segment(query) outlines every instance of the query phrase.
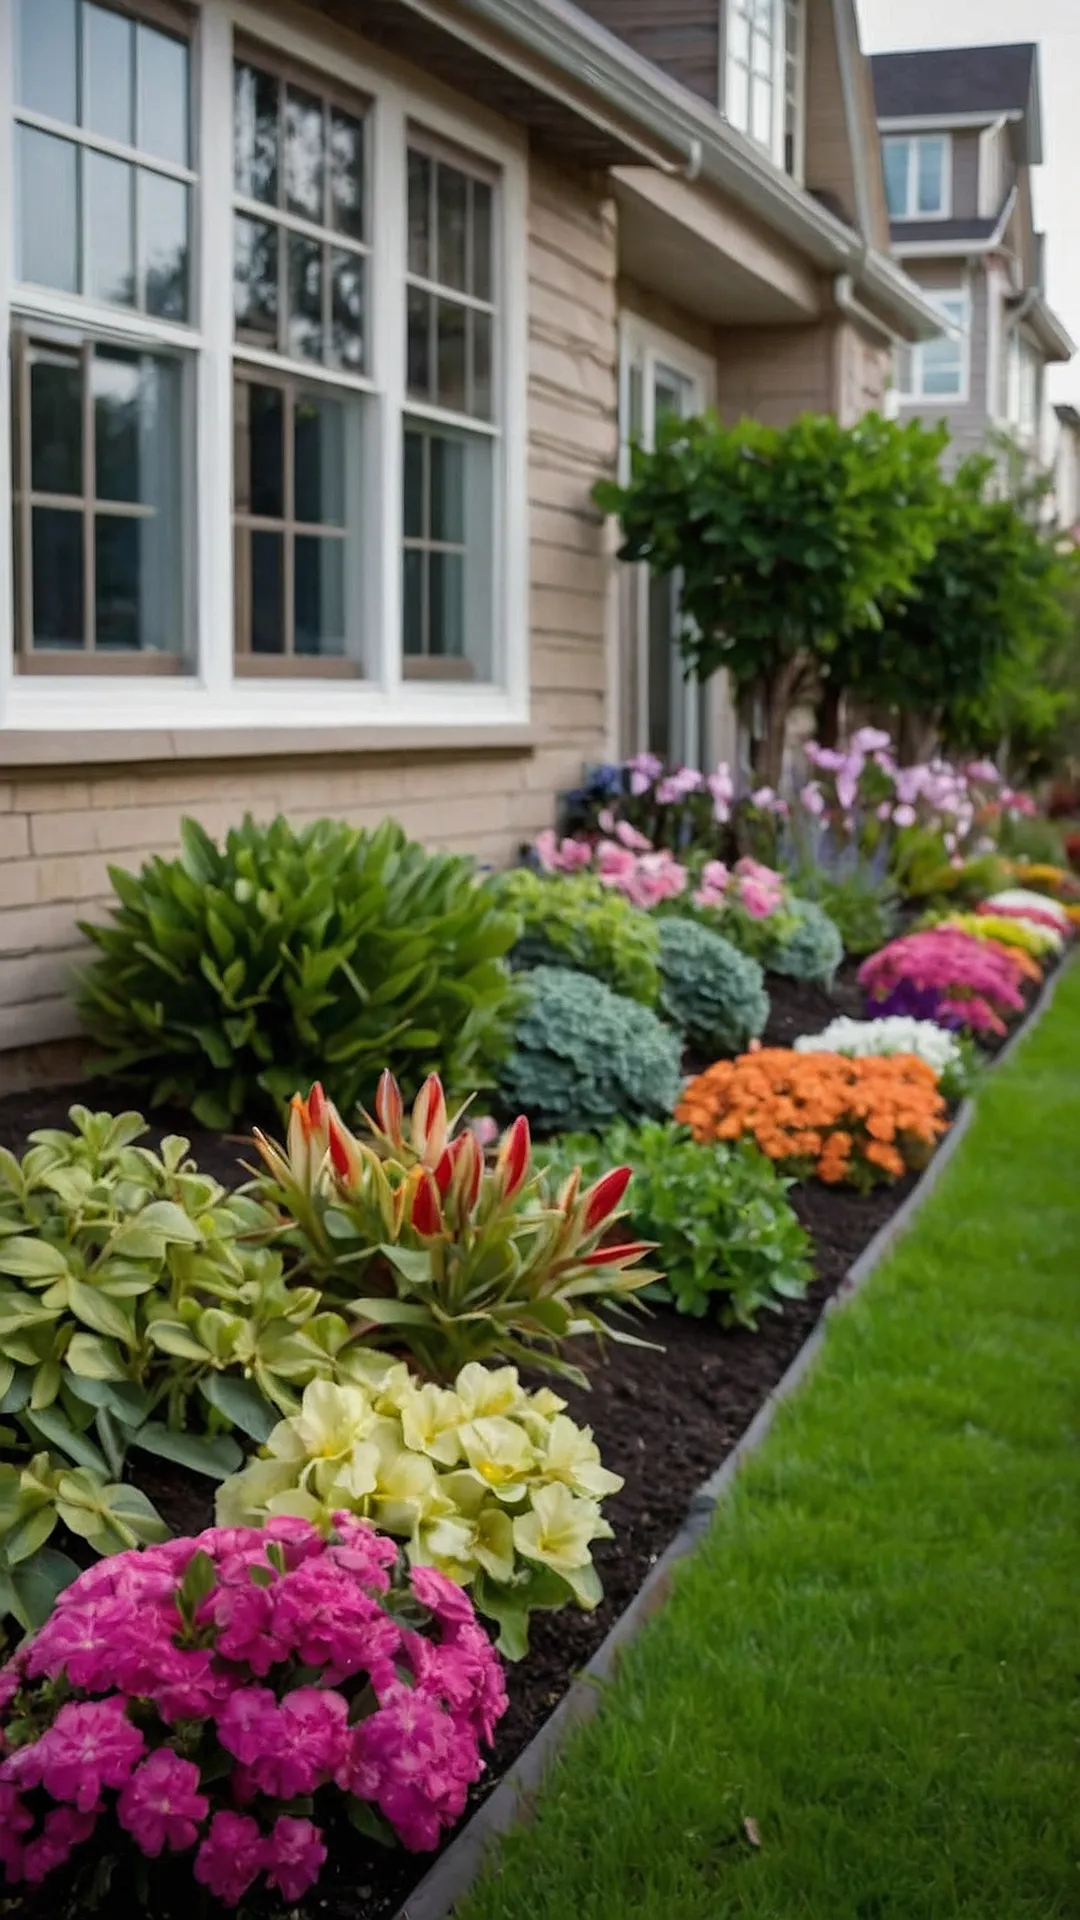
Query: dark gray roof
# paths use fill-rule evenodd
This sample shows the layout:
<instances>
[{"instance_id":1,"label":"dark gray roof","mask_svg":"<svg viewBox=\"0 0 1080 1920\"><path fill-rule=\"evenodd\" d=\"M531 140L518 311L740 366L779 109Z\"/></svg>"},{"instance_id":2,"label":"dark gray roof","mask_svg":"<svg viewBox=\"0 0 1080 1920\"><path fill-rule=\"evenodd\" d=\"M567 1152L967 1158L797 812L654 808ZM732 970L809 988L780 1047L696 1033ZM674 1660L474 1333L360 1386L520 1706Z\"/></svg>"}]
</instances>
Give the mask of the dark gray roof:
<instances>
[{"instance_id":1,"label":"dark gray roof","mask_svg":"<svg viewBox=\"0 0 1080 1920\"><path fill-rule=\"evenodd\" d=\"M981 242L989 239L999 225L1000 215L989 218L938 219L917 221L902 220L891 222L890 235L892 243L957 243L958 251L964 243Z\"/></svg>"},{"instance_id":2,"label":"dark gray roof","mask_svg":"<svg viewBox=\"0 0 1080 1920\"><path fill-rule=\"evenodd\" d=\"M917 115L1024 112L1030 104L1038 48L1032 43L1009 45L964 47L878 54L870 58L878 117L895 118Z\"/></svg>"}]
</instances>

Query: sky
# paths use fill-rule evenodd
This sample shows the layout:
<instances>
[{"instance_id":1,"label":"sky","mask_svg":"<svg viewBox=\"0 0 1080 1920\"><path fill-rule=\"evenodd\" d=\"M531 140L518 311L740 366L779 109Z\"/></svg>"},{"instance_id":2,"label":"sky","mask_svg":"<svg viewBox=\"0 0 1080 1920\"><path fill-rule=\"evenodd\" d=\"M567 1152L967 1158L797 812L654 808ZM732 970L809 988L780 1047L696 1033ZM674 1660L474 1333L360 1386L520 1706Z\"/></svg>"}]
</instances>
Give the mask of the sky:
<instances>
[{"instance_id":1,"label":"sky","mask_svg":"<svg viewBox=\"0 0 1080 1920\"><path fill-rule=\"evenodd\" d=\"M1047 232L1047 295L1050 304L1080 348L1080 12L1080 0L857 0L862 42L867 52L1027 41L1039 42L1044 162L1034 173L1035 213L1038 226ZM1080 405L1080 351L1069 365L1049 369L1050 400Z\"/></svg>"}]
</instances>

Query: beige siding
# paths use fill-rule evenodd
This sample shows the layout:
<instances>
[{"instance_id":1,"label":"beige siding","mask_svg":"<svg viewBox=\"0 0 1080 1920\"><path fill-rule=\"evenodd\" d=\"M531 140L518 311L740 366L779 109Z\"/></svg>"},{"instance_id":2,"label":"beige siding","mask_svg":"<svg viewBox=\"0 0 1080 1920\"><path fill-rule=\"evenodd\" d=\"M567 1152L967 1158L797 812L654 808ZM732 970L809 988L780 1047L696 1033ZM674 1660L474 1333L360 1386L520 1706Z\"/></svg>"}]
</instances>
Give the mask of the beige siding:
<instances>
[{"instance_id":1,"label":"beige siding","mask_svg":"<svg viewBox=\"0 0 1080 1920\"><path fill-rule=\"evenodd\" d=\"M530 178L529 278L530 292L529 403L532 717L538 735L535 750L388 754L117 768L78 766L76 742L66 775L0 777L0 1090L71 1071L74 1056L57 1043L77 1030L65 987L82 954L76 921L99 916L108 896L108 866L137 867L150 853L175 851L182 817L189 813L218 835L249 811L264 820L283 810L297 825L327 814L368 825L391 813L427 843L471 852L484 862L502 862L551 819L555 792L576 780L585 761L603 754L607 721L605 659L610 566L603 525L589 497L594 480L613 470L617 432L615 216L601 186L534 160Z\"/></svg>"},{"instance_id":2,"label":"beige siding","mask_svg":"<svg viewBox=\"0 0 1080 1920\"><path fill-rule=\"evenodd\" d=\"M717 335L718 406L723 417L730 421L749 415L771 425L785 425L803 411L829 412L833 407L836 383L835 326L822 323L805 327L766 327L725 329Z\"/></svg>"}]
</instances>

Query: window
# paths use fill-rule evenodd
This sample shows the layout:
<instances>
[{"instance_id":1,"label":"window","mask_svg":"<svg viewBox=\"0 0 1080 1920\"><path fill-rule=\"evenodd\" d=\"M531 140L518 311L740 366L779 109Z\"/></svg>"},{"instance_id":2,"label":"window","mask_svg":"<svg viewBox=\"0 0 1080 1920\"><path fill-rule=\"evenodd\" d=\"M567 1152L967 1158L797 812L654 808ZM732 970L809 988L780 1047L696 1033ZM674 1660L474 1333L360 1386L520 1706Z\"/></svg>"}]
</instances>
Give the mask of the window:
<instances>
[{"instance_id":1,"label":"window","mask_svg":"<svg viewBox=\"0 0 1080 1920\"><path fill-rule=\"evenodd\" d=\"M937 338L898 350L895 368L897 387L902 397L911 400L938 400L967 397L970 312L968 295L963 291L954 293L928 293L927 297L941 314L948 330Z\"/></svg>"},{"instance_id":2,"label":"window","mask_svg":"<svg viewBox=\"0 0 1080 1920\"><path fill-rule=\"evenodd\" d=\"M1008 422L1026 436L1031 437L1037 433L1040 423L1040 364L1038 356L1029 341L1014 329L1009 335L1006 364L1006 415Z\"/></svg>"},{"instance_id":3,"label":"window","mask_svg":"<svg viewBox=\"0 0 1080 1920\"><path fill-rule=\"evenodd\" d=\"M194 179L189 122L189 50L175 9L151 5L147 17L85 0L20 0L16 10L14 262L22 309L12 324L12 520L18 665L26 673L179 671L186 652L184 461L192 363L178 344L192 307L189 240Z\"/></svg>"},{"instance_id":4,"label":"window","mask_svg":"<svg viewBox=\"0 0 1080 1920\"><path fill-rule=\"evenodd\" d=\"M803 0L727 0L725 19L725 66L724 109L729 122L764 148L790 174L797 176L801 173L803 65Z\"/></svg>"},{"instance_id":5,"label":"window","mask_svg":"<svg viewBox=\"0 0 1080 1920\"><path fill-rule=\"evenodd\" d=\"M13 75L11 195L0 194L0 339L11 355L1 386L0 727L498 724L527 719L526 160L524 143L500 135L375 51L334 32L310 9L274 21L271 46L238 28L236 0L0 0L0 68Z\"/></svg>"},{"instance_id":6,"label":"window","mask_svg":"<svg viewBox=\"0 0 1080 1920\"><path fill-rule=\"evenodd\" d=\"M404 424L403 557L403 666L407 677L487 677L491 670L491 509L496 440L490 429L496 410L493 346L495 329L492 184L436 151L413 143L408 154L407 390L410 415Z\"/></svg>"},{"instance_id":7,"label":"window","mask_svg":"<svg viewBox=\"0 0 1080 1920\"><path fill-rule=\"evenodd\" d=\"M895 220L913 220L949 217L951 193L951 142L947 135L886 137L881 144L887 205L890 217Z\"/></svg>"}]
</instances>

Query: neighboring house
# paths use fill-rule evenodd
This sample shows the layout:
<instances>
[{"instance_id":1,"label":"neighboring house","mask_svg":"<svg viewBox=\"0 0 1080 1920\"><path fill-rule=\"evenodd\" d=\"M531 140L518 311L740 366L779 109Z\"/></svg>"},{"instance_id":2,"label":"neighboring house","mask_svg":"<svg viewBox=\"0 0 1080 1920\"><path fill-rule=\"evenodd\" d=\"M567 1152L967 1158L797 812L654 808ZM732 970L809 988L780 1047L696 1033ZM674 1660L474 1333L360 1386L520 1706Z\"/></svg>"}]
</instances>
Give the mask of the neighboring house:
<instances>
[{"instance_id":1,"label":"neighboring house","mask_svg":"<svg viewBox=\"0 0 1080 1920\"><path fill-rule=\"evenodd\" d=\"M1080 410L1070 404L1059 404L1054 409L1057 427L1057 435L1053 465L1054 488L1053 497L1055 522L1058 528L1069 533L1080 543Z\"/></svg>"},{"instance_id":2,"label":"neighboring house","mask_svg":"<svg viewBox=\"0 0 1080 1920\"><path fill-rule=\"evenodd\" d=\"M957 456L985 447L994 433L1005 431L1036 461L1043 453L1046 420L1045 367L1071 358L1074 343L1045 300L1044 236L1033 227L1032 171L1043 159L1038 47L1026 44L880 54L871 61L894 254L938 307L949 331L939 339L897 351L896 382L901 408L930 420L946 418Z\"/></svg>"},{"instance_id":3,"label":"neighboring house","mask_svg":"<svg viewBox=\"0 0 1080 1920\"><path fill-rule=\"evenodd\" d=\"M640 746L700 757L731 749L731 714L720 688L688 698L672 647L672 597L613 565L614 535L591 504L591 487L666 407L787 419L810 407L853 419L883 396L891 341L932 335L935 312L891 258L870 91L850 0L684 0L647 44L639 0L582 11L563 0L101 0L0 0L0 326L14 376L0 392L0 1079L70 1071L68 980L79 950L76 920L102 910L108 869L175 849L184 812L220 834L246 811L373 822L389 811L423 839L501 862L551 819L555 797L590 761Z\"/></svg>"}]
</instances>

